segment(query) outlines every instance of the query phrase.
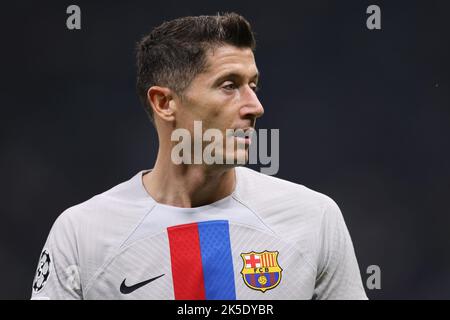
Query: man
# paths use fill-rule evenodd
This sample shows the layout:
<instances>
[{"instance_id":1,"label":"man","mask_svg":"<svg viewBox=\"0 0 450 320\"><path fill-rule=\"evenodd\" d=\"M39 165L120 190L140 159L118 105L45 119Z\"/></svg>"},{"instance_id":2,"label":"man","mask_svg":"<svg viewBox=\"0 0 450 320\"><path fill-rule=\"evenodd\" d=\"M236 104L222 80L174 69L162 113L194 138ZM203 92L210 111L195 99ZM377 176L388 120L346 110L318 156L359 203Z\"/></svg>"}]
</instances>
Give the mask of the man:
<instances>
[{"instance_id":1,"label":"man","mask_svg":"<svg viewBox=\"0 0 450 320\"><path fill-rule=\"evenodd\" d=\"M167 22L156 28L139 43L137 51L137 87L139 95L156 127L159 140L158 156L153 169L139 172L130 180L67 210L56 220L42 252L32 291L33 299L366 299L352 243L339 208L331 198L300 185L265 175L236 165L238 157L248 159L249 133L244 137L228 133L238 129L249 131L254 128L256 119L263 114L263 108L257 97L258 71L254 58L255 40L249 23L237 13L213 16L186 17ZM212 163L190 162L194 154L183 151L184 162L175 164L173 150L177 142L172 139L173 132L186 132L196 138L194 121L201 121L203 132L212 128L224 135L214 141L213 159L224 160ZM242 148L226 148L224 143L237 142Z\"/></svg>"}]
</instances>

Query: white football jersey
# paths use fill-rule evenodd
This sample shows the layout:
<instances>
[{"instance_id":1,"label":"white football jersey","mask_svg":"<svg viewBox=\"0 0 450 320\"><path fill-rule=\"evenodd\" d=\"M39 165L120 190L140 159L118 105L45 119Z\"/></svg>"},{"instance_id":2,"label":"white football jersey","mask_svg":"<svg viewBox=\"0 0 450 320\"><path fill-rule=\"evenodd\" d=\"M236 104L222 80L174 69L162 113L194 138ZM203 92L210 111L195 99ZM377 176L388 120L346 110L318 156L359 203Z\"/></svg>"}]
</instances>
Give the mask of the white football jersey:
<instances>
[{"instance_id":1,"label":"white football jersey","mask_svg":"<svg viewBox=\"0 0 450 320\"><path fill-rule=\"evenodd\" d=\"M131 179L113 188L63 212L54 223L41 254L32 289L32 299L223 299L227 300L242 299L367 299L363 286L351 239L339 208L333 200L304 186L266 175L244 167L236 167L236 188L230 196L208 205L192 208L180 208L157 203L145 190L141 177L149 170L140 172Z\"/></svg>"}]
</instances>

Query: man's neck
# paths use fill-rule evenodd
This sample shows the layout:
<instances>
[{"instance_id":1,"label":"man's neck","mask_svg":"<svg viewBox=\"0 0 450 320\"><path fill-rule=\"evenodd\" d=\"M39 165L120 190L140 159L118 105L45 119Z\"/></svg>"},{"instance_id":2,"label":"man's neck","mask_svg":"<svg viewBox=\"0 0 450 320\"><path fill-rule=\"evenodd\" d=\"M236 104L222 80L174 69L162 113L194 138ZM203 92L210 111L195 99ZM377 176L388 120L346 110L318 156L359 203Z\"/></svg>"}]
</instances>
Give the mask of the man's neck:
<instances>
[{"instance_id":1,"label":"man's neck","mask_svg":"<svg viewBox=\"0 0 450 320\"><path fill-rule=\"evenodd\" d=\"M170 159L163 159L158 154L158 158L152 171L143 176L143 183L145 188L149 194L156 202L167 205L186 208L203 206L220 200L230 195L234 191L236 182L235 172L235 168L223 168L204 165L174 165Z\"/></svg>"}]
</instances>

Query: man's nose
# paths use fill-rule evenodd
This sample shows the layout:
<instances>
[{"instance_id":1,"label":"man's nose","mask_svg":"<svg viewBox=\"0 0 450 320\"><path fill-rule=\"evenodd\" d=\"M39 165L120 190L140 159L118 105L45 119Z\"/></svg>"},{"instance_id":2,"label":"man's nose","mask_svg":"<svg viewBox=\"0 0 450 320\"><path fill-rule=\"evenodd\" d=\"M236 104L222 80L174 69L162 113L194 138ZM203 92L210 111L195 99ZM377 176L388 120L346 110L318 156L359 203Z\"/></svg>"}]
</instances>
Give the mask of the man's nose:
<instances>
[{"instance_id":1,"label":"man's nose","mask_svg":"<svg viewBox=\"0 0 450 320\"><path fill-rule=\"evenodd\" d=\"M246 86L243 93L242 93L244 101L243 107L241 107L240 112L241 117L245 117L246 116L251 115L256 118L258 118L262 116L264 112L264 109L257 96L255 91L249 86Z\"/></svg>"}]
</instances>

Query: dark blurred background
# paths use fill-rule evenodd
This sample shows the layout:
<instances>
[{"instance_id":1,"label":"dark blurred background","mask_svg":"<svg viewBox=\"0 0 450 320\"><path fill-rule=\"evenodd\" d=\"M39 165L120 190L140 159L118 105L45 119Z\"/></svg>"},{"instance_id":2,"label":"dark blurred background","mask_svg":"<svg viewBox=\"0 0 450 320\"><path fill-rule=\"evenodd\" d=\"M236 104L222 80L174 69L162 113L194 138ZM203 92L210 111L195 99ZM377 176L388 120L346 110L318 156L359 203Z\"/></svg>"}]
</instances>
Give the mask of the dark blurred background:
<instances>
[{"instance_id":1,"label":"dark blurred background","mask_svg":"<svg viewBox=\"0 0 450 320\"><path fill-rule=\"evenodd\" d=\"M0 211L1 215L0 244L2 284L0 299L28 299L39 255L53 222L62 211L129 178L140 170L152 167L157 148L156 134L135 95L134 44L154 26L174 17L232 11L243 14L252 24L257 36L257 64L262 75L260 98L266 110L257 127L280 129L280 169L277 176L307 186L330 196L339 204L351 233L364 283L368 277L367 266L376 264L381 267L381 290L366 290L370 299L450 299L450 293L450 143L450 30L448 17L450 6L449 1L277 1L270 3L259 1L146 1L22 1L2 3L0 20L1 44L1 104ZM71 3L81 7L81 30L70 31L66 27L66 9ZM372 3L381 7L381 30L368 31L366 9Z\"/></svg>"}]
</instances>

